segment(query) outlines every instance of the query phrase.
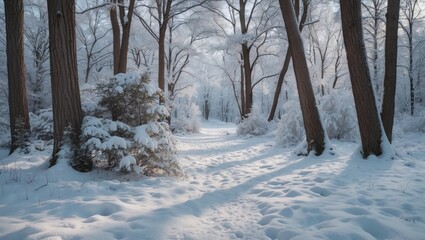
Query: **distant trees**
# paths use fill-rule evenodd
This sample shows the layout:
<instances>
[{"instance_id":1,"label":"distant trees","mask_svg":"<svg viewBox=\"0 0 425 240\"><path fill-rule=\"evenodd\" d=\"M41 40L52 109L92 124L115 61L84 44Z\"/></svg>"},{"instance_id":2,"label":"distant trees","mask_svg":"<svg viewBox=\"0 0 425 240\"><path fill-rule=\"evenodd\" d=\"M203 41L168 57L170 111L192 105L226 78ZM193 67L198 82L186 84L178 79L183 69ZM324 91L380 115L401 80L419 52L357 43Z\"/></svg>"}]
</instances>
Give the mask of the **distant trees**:
<instances>
[{"instance_id":1,"label":"distant trees","mask_svg":"<svg viewBox=\"0 0 425 240\"><path fill-rule=\"evenodd\" d=\"M307 151L314 150L316 155L321 155L325 148L325 134L317 107L311 83L302 40L295 12L294 7L291 0L279 0L281 11L284 19L289 43L289 47L292 55L294 71L296 76L296 80L303 118L304 126L306 134L307 146Z\"/></svg>"},{"instance_id":2,"label":"distant trees","mask_svg":"<svg viewBox=\"0 0 425 240\"><path fill-rule=\"evenodd\" d=\"M83 118L83 114L81 106L77 67L76 48L75 2L75 0L47 0L48 8L50 53L51 84L52 90L52 101L54 128L54 146L50 163L55 166L57 159L57 154L61 148L66 130L70 132L74 144L78 144L78 139Z\"/></svg>"},{"instance_id":3,"label":"distant trees","mask_svg":"<svg viewBox=\"0 0 425 240\"><path fill-rule=\"evenodd\" d=\"M26 42L25 44L31 55L31 63L33 64L27 66L27 77L28 99L29 111L35 113L41 109L47 107L51 97L47 88L46 84L49 78L49 67L47 66L49 58L49 46L48 23L47 8L44 2L39 2L26 6L25 22L26 24L24 33L26 38Z\"/></svg>"},{"instance_id":4,"label":"distant trees","mask_svg":"<svg viewBox=\"0 0 425 240\"><path fill-rule=\"evenodd\" d=\"M420 80L418 77L415 82L415 73L419 70L416 64L415 59L415 52L419 44L415 43L415 39L416 31L414 27L418 24L420 20L425 18L421 14L422 10L419 4L419 0L403 0L401 7L400 24L401 28L407 39L407 44L403 45L404 49L407 49L407 64L402 64L402 66L407 72L409 84L409 93L410 97L409 101L410 109L410 114L413 115L415 111L415 103L421 101L419 91Z\"/></svg>"},{"instance_id":5,"label":"distant trees","mask_svg":"<svg viewBox=\"0 0 425 240\"><path fill-rule=\"evenodd\" d=\"M24 15L23 0L4 0L6 29L7 65L9 92L9 111L11 135L11 142L10 153L17 149L29 135L30 128L27 96L26 89L26 70L24 60Z\"/></svg>"},{"instance_id":6,"label":"distant trees","mask_svg":"<svg viewBox=\"0 0 425 240\"><path fill-rule=\"evenodd\" d=\"M99 71L107 65L110 60L112 40L110 38L111 28L105 24L108 17L107 12L101 8L98 8L82 13L79 19L82 22L77 23L77 38L80 43L80 49L82 49L82 58L84 65L84 82L88 83L90 77L93 70L97 70ZM96 0L93 4L99 5L100 1Z\"/></svg>"},{"instance_id":7,"label":"distant trees","mask_svg":"<svg viewBox=\"0 0 425 240\"><path fill-rule=\"evenodd\" d=\"M378 156L382 154L382 150L381 145L382 135L379 116L376 106L375 98L371 81L364 44L363 36L361 12L361 0L340 0L342 26L348 64L357 114L358 121L362 145L362 154L365 159L371 154Z\"/></svg>"}]
</instances>

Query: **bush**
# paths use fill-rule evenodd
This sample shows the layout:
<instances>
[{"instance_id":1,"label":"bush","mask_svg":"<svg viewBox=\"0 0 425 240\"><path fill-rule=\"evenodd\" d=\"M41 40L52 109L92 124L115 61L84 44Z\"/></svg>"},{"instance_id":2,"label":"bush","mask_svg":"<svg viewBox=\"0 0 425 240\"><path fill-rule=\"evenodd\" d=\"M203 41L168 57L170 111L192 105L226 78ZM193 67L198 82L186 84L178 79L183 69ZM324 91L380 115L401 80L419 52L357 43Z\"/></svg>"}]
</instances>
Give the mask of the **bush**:
<instances>
[{"instance_id":1,"label":"bush","mask_svg":"<svg viewBox=\"0 0 425 240\"><path fill-rule=\"evenodd\" d=\"M321 115L323 127L324 127L330 139L335 139L349 141L355 141L359 139L359 132L358 128L356 112L354 103L352 95L347 91L340 91L330 95L323 96L320 100L319 111Z\"/></svg>"},{"instance_id":2,"label":"bush","mask_svg":"<svg viewBox=\"0 0 425 240\"><path fill-rule=\"evenodd\" d=\"M286 146L292 146L297 144L301 142L305 138L305 134L302 115L300 107L299 102L290 100L285 103L283 107L283 114L281 119L279 122L276 135L276 139L277 143Z\"/></svg>"},{"instance_id":3,"label":"bush","mask_svg":"<svg viewBox=\"0 0 425 240\"><path fill-rule=\"evenodd\" d=\"M195 133L199 132L200 126L200 112L199 108L196 104L192 103L191 104L178 104L173 107L173 113L174 117L171 120L170 128L171 128L173 132L178 133L184 133L188 132L191 133Z\"/></svg>"},{"instance_id":4,"label":"bush","mask_svg":"<svg viewBox=\"0 0 425 240\"><path fill-rule=\"evenodd\" d=\"M51 107L50 109L46 109L40 110L39 116L31 113L30 112L31 132L32 138L36 140L42 140L48 142L49 144L53 144L53 113Z\"/></svg>"},{"instance_id":5,"label":"bush","mask_svg":"<svg viewBox=\"0 0 425 240\"><path fill-rule=\"evenodd\" d=\"M150 83L149 77L146 74L141 76L136 73L129 73L127 74L118 74L111 78L109 82L97 84L97 92L100 98L99 105L108 111L112 120L123 122L131 126L135 126L143 124L149 121L162 121L169 113L163 105L158 105L158 99L162 96L162 92L159 88L153 87Z\"/></svg>"},{"instance_id":6,"label":"bush","mask_svg":"<svg viewBox=\"0 0 425 240\"><path fill-rule=\"evenodd\" d=\"M160 90L150 85L148 76L131 73L130 74L119 74L113 77L109 83L99 84L97 89L100 108L93 112L99 112L101 116L109 115L113 120L91 116L86 116L83 121L81 135L81 147L78 154L80 159L72 163L74 168L78 168L86 162L93 162L95 167L110 169L115 168L125 172L137 172L149 176L178 176L182 175L176 156L173 137L168 125L165 120L169 113L164 106L159 104L159 98L162 94ZM102 107L106 112L102 113Z\"/></svg>"},{"instance_id":7,"label":"bush","mask_svg":"<svg viewBox=\"0 0 425 240\"><path fill-rule=\"evenodd\" d=\"M248 117L242 120L242 121L238 126L237 131L237 135L255 135L257 136L266 134L268 130L269 123L265 117L261 115L261 114L257 109L253 108L252 112L248 114Z\"/></svg>"}]
</instances>

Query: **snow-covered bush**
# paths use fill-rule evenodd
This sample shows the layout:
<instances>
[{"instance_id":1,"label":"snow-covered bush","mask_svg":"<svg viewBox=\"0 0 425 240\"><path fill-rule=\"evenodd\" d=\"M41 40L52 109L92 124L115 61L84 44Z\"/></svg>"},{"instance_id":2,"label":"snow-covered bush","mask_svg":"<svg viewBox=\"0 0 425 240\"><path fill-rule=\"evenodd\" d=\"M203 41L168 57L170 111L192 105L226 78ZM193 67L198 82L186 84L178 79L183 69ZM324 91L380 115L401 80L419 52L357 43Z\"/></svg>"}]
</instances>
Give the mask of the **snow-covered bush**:
<instances>
[{"instance_id":1,"label":"snow-covered bush","mask_svg":"<svg viewBox=\"0 0 425 240\"><path fill-rule=\"evenodd\" d=\"M31 134L33 139L37 140L41 140L45 141L49 143L52 143L53 139L53 113L51 108L49 109L45 109L38 111L41 112L37 115L30 113Z\"/></svg>"},{"instance_id":2,"label":"snow-covered bush","mask_svg":"<svg viewBox=\"0 0 425 240\"><path fill-rule=\"evenodd\" d=\"M81 136L82 142L80 154L85 162L90 158L96 167L103 168L113 168L117 167L124 172L134 171L150 176L177 176L181 175L181 170L176 160L175 150L173 138L167 124L163 122L152 121L138 126L132 127L122 122L88 116L84 118Z\"/></svg>"},{"instance_id":3,"label":"snow-covered bush","mask_svg":"<svg viewBox=\"0 0 425 240\"><path fill-rule=\"evenodd\" d=\"M354 103L352 95L347 91L343 92L339 91L339 92L332 94L323 96L320 100L319 111L321 115L322 123L330 139L335 139L349 141L353 141L358 140L358 136L359 132L358 128L356 112Z\"/></svg>"},{"instance_id":4,"label":"snow-covered bush","mask_svg":"<svg viewBox=\"0 0 425 240\"><path fill-rule=\"evenodd\" d=\"M99 105L109 111L112 120L117 120L125 123L131 126L135 126L143 124L149 121L154 121L163 120L168 115L168 111L164 106L157 103L160 96L162 96L162 91L158 88L151 85L147 74L141 76L139 73L128 73L126 74L118 74L111 78L110 81L98 84L97 89L100 98Z\"/></svg>"},{"instance_id":5,"label":"snow-covered bush","mask_svg":"<svg viewBox=\"0 0 425 240\"><path fill-rule=\"evenodd\" d=\"M119 119L119 121L91 116L86 116L83 121L81 133L79 156L78 160L72 163L75 168L87 162L92 162L96 168L115 168L125 172L134 171L149 176L180 176L182 173L177 161L173 137L168 125L164 120L168 116L168 112L163 105L159 105L159 98L162 94L160 90L150 85L148 77L132 73L130 74L119 74L112 78L110 83L99 84L98 89L100 104L99 111L104 107L111 117Z\"/></svg>"},{"instance_id":6,"label":"snow-covered bush","mask_svg":"<svg viewBox=\"0 0 425 240\"><path fill-rule=\"evenodd\" d=\"M299 102L290 100L285 103L283 107L283 114L281 119L279 122L276 134L276 139L277 143L286 146L292 146L297 144L301 142L305 138L305 134L302 115Z\"/></svg>"},{"instance_id":7,"label":"snow-covered bush","mask_svg":"<svg viewBox=\"0 0 425 240\"><path fill-rule=\"evenodd\" d=\"M423 108L418 108L417 107L416 112L412 117L410 114L400 114L402 115L396 117L395 122L395 133L400 136L407 132L416 133L425 133L425 109Z\"/></svg>"},{"instance_id":8,"label":"snow-covered bush","mask_svg":"<svg viewBox=\"0 0 425 240\"><path fill-rule=\"evenodd\" d=\"M352 96L347 92L338 92L338 93L323 96L319 100L318 110L321 116L322 124L330 139L336 139L348 141L354 141L358 140L358 129L356 113ZM284 104L282 119L280 120L277 132L277 142L285 146L295 145L302 141L305 137L304 125L300 105L298 101L289 101Z\"/></svg>"},{"instance_id":9,"label":"snow-covered bush","mask_svg":"<svg viewBox=\"0 0 425 240\"><path fill-rule=\"evenodd\" d=\"M237 132L238 135L255 135L257 136L266 134L268 130L269 123L265 117L261 115L261 113L255 108L253 108L251 113L249 113L247 118L243 119L241 123L238 125Z\"/></svg>"},{"instance_id":10,"label":"snow-covered bush","mask_svg":"<svg viewBox=\"0 0 425 240\"><path fill-rule=\"evenodd\" d=\"M170 126L173 132L178 133L186 133L184 132L194 133L199 132L200 126L200 112L199 108L196 104L192 103L185 104L175 104L173 108L171 121Z\"/></svg>"}]
</instances>

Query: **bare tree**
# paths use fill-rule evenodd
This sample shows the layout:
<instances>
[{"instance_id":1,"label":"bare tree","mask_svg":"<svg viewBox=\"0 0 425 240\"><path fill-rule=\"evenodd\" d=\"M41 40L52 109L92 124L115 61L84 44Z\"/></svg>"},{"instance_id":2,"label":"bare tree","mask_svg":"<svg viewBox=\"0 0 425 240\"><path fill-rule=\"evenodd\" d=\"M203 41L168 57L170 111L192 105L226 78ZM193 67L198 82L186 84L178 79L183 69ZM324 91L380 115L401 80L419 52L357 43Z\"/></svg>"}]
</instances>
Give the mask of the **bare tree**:
<instances>
[{"instance_id":1,"label":"bare tree","mask_svg":"<svg viewBox=\"0 0 425 240\"><path fill-rule=\"evenodd\" d=\"M378 155L382 155L381 141L382 135L379 116L376 106L375 98L371 81L364 44L363 36L361 12L361 0L340 0L342 25L345 46L347 59L350 75L357 114L362 144L362 154L365 159L371 154Z\"/></svg>"},{"instance_id":2,"label":"bare tree","mask_svg":"<svg viewBox=\"0 0 425 240\"><path fill-rule=\"evenodd\" d=\"M325 135L323 127L321 123L320 116L317 108L313 90L310 79L303 43L300 32L293 4L291 0L279 0L281 10L285 23L291 54L293 58L293 65L296 78L298 93L300 97L300 101L307 143L307 152L314 150L316 155L321 155L325 148Z\"/></svg>"},{"instance_id":3,"label":"bare tree","mask_svg":"<svg viewBox=\"0 0 425 240\"><path fill-rule=\"evenodd\" d=\"M173 19L197 7L202 5L207 0L154 0L156 1L151 0L146 3L142 3L141 6L145 7L148 11L147 15L155 20L156 24L155 26L148 24L149 21L140 13L136 11L136 15L139 19L142 24L156 41L158 42L158 84L159 88L165 92L165 81L166 59L166 34L168 29L169 29L168 25L171 19ZM157 31L155 31L154 27L159 27ZM164 103L164 98L160 100Z\"/></svg>"},{"instance_id":4,"label":"bare tree","mask_svg":"<svg viewBox=\"0 0 425 240\"><path fill-rule=\"evenodd\" d=\"M97 69L102 69L106 64L109 59L110 52L109 48L112 44L112 42L105 42L104 39L110 34L111 30L110 28L105 28L104 23L107 18L102 8L96 8L81 15L87 20L80 24L77 24L77 38L82 44L81 48L83 49L85 62L84 69L84 82L88 83L91 71L97 66ZM93 3L99 6L99 1L97 0Z\"/></svg>"},{"instance_id":5,"label":"bare tree","mask_svg":"<svg viewBox=\"0 0 425 240\"><path fill-rule=\"evenodd\" d=\"M415 106L416 98L415 100L416 83L414 78L415 72L414 52L417 45L414 42L414 37L415 31L414 27L422 17L421 14L422 10L419 4L419 0L404 0L404 2L401 6L401 17L400 15L401 20L400 25L403 31L407 38L408 44L407 42L408 56L408 64L403 66L408 72L410 100L410 114L412 115L414 114Z\"/></svg>"},{"instance_id":6,"label":"bare tree","mask_svg":"<svg viewBox=\"0 0 425 240\"><path fill-rule=\"evenodd\" d=\"M311 54L314 54L313 58L318 60L318 64L317 62L313 63L318 65L318 72L317 76L318 80L318 92L323 96L325 93L325 86L327 82L325 78L327 69L332 66L333 59L331 57L332 45L334 38L338 36L339 26L336 26L332 17L323 16L322 9L318 17L322 24L309 24L309 34L313 50Z\"/></svg>"},{"instance_id":7,"label":"bare tree","mask_svg":"<svg viewBox=\"0 0 425 240\"><path fill-rule=\"evenodd\" d=\"M380 63L381 53L383 51L382 46L384 44L385 30L385 20L384 16L386 11L386 0L369 0L365 1L362 1L362 6L364 11L363 18L365 41L366 44L369 45L370 53L368 58L372 66L372 82L374 83L376 95L380 97L381 96L382 78L381 67Z\"/></svg>"},{"instance_id":8,"label":"bare tree","mask_svg":"<svg viewBox=\"0 0 425 240\"><path fill-rule=\"evenodd\" d=\"M396 88L397 68L397 60L398 38L398 24L399 20L400 0L388 0L388 4L386 16L386 29L385 52L385 68L384 87L382 109L381 113L382 123L387 137L390 142L392 141L392 133L394 117L395 99Z\"/></svg>"},{"instance_id":9,"label":"bare tree","mask_svg":"<svg viewBox=\"0 0 425 240\"><path fill-rule=\"evenodd\" d=\"M13 153L22 143L28 136L30 129L28 106L26 90L26 84L24 56L24 17L23 0L4 0L6 31L7 70L8 74L9 98L9 108L11 137L11 142L10 153Z\"/></svg>"},{"instance_id":10,"label":"bare tree","mask_svg":"<svg viewBox=\"0 0 425 240\"><path fill-rule=\"evenodd\" d=\"M76 50L75 0L48 0L49 33L50 45L50 62L51 76L52 98L53 112L54 134L54 146L50 163L55 166L57 159L57 154L61 148L64 140L64 133L66 128L70 128L73 136L73 143L78 145L78 140L83 117L83 113L81 107L80 93L79 89Z\"/></svg>"},{"instance_id":11,"label":"bare tree","mask_svg":"<svg viewBox=\"0 0 425 240\"><path fill-rule=\"evenodd\" d=\"M45 86L46 77L48 80L49 69L46 65L49 58L49 48L48 25L47 9L45 5L37 4L28 5L26 12L27 12L26 19L27 22L24 33L27 40L26 45L31 52L33 69L28 75L29 103L29 108L31 112L35 112L40 109L46 106L46 97Z\"/></svg>"}]
</instances>

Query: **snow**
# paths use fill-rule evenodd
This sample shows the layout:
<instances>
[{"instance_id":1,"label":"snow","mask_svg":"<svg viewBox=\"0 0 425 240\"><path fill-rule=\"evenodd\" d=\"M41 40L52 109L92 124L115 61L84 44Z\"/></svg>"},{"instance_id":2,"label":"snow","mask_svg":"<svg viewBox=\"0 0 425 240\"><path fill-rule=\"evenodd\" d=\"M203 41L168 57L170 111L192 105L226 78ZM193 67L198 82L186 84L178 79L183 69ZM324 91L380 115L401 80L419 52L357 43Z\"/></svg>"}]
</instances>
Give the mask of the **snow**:
<instances>
[{"instance_id":1,"label":"snow","mask_svg":"<svg viewBox=\"0 0 425 240\"><path fill-rule=\"evenodd\" d=\"M177 136L179 159L187 177L181 179L169 178L148 178L133 173L125 175L118 171L95 171L88 173L75 172L65 161L60 161L54 168L46 168L51 148L34 152L30 155L14 154L7 156L7 150L0 150L0 228L0 239L203 239L418 239L423 239L425 232L425 183L425 155L425 134L411 133L395 137L393 146L396 156L373 157L363 160L358 152L358 143L331 141L336 146L333 155L326 153L319 157L312 155L305 157L294 154L293 148L285 148L275 144L275 138L269 135L254 137L236 136L236 125L212 121L203 122L199 133ZM134 163L130 158L122 163Z\"/></svg>"}]
</instances>

